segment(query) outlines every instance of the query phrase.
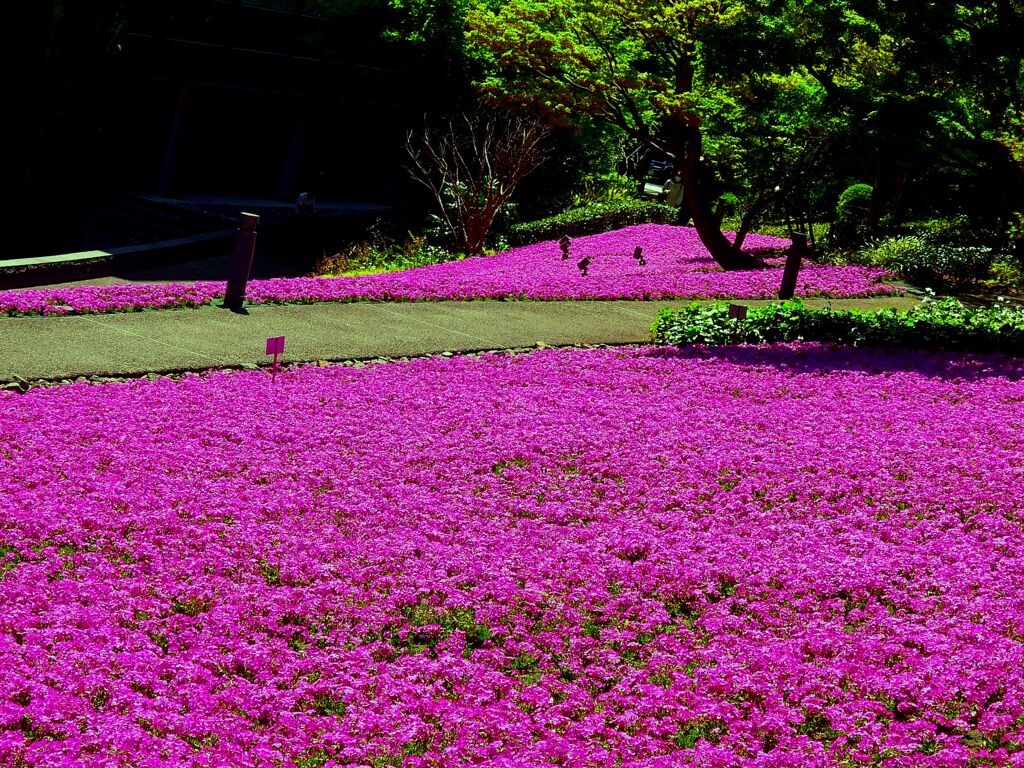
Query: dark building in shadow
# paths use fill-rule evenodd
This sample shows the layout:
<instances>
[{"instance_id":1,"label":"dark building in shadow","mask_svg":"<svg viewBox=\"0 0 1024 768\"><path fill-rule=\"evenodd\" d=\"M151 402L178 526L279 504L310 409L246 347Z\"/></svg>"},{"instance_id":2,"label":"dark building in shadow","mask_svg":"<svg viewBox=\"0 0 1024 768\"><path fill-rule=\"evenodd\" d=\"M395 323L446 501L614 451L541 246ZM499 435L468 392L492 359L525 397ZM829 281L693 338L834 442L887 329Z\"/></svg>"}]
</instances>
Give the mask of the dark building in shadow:
<instances>
[{"instance_id":1,"label":"dark building in shadow","mask_svg":"<svg viewBox=\"0 0 1024 768\"><path fill-rule=\"evenodd\" d=\"M34 24L29 24L22 120L25 151L17 169L22 185L15 251L10 256L84 248L90 219L112 198L128 192L166 198L221 196L289 201L320 178L322 196L364 202L394 204L401 175L403 133L447 85L419 64L416 50L381 37L381 3L348 3L348 14L331 13L311 0L54 0L42 4Z\"/></svg>"}]
</instances>

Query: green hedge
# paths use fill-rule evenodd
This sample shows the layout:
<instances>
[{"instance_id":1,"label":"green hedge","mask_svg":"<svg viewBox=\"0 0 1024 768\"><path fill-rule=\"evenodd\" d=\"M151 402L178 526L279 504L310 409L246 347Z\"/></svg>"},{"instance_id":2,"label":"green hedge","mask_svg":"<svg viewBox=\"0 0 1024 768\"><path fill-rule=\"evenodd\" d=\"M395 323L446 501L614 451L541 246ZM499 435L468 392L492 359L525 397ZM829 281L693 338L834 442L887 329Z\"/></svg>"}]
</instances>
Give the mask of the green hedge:
<instances>
[{"instance_id":1,"label":"green hedge","mask_svg":"<svg viewBox=\"0 0 1024 768\"><path fill-rule=\"evenodd\" d=\"M970 309L953 298L939 301L927 301L909 310L842 311L809 309L799 300L751 308L743 321L730 318L727 302L703 306L696 303L677 311L662 309L651 328L655 343L674 345L704 344L763 343L790 341L813 341L886 347L958 350L974 352L999 352L1024 357L1024 309L1003 304Z\"/></svg>"},{"instance_id":2,"label":"green hedge","mask_svg":"<svg viewBox=\"0 0 1024 768\"><path fill-rule=\"evenodd\" d=\"M678 213L676 209L663 204L640 201L620 201L620 202L596 204L568 211L544 219L517 224L510 228L507 238L512 245L522 245L569 236L573 237L599 233L631 225L650 223L674 223Z\"/></svg>"}]
</instances>

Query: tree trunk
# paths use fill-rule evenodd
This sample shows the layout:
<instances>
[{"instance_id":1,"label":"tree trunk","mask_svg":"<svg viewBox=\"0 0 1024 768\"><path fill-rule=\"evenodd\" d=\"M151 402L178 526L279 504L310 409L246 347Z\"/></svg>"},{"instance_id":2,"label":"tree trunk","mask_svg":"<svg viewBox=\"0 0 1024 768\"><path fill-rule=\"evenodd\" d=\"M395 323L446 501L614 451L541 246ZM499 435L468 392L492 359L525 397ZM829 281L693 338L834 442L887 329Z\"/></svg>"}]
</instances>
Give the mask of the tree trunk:
<instances>
[{"instance_id":1,"label":"tree trunk","mask_svg":"<svg viewBox=\"0 0 1024 768\"><path fill-rule=\"evenodd\" d=\"M735 247L722 232L711 211L711 205L700 183L699 166L702 148L701 134L699 126L688 124L681 115L676 121L671 132L670 146L676 157L676 166L682 176L684 196L699 238L710 254L723 270L730 271L751 269L759 266L757 259Z\"/></svg>"},{"instance_id":2,"label":"tree trunk","mask_svg":"<svg viewBox=\"0 0 1024 768\"><path fill-rule=\"evenodd\" d=\"M876 163L876 169L872 187L872 193L869 200L866 224L873 228L877 225L880 218L880 212L882 205L883 160L879 158Z\"/></svg>"},{"instance_id":3,"label":"tree trunk","mask_svg":"<svg viewBox=\"0 0 1024 768\"><path fill-rule=\"evenodd\" d=\"M894 195L892 203L892 223L897 225L901 223L904 215L904 204L906 187L910 172L907 167L901 167L897 173Z\"/></svg>"}]
</instances>

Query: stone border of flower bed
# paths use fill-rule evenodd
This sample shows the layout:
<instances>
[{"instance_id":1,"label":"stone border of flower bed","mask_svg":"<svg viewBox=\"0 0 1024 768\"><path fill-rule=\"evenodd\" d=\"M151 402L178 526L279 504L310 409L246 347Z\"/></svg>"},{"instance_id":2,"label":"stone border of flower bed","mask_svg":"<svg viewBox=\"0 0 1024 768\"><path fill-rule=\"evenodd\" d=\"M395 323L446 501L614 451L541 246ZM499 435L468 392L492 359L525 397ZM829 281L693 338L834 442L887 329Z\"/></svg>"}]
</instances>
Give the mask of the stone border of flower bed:
<instances>
[{"instance_id":1,"label":"stone border of flower bed","mask_svg":"<svg viewBox=\"0 0 1024 768\"><path fill-rule=\"evenodd\" d=\"M393 357L381 356L298 362L280 366L279 371L292 370L313 367L330 367L334 366L360 368L370 365L408 362L418 359L466 357L472 358L487 355L512 355L527 354L546 349L607 349L638 346L634 343L614 344L586 344L552 345L541 343L533 346L456 352L448 351L418 355L409 355ZM218 366L200 371L192 370L153 372L135 376L117 376L95 375L56 379L38 379L0 384L0 392L6 391L23 394L36 389L49 389L83 383L92 384L122 383L131 381L146 380L154 381L165 379L176 381L187 378L201 377L211 374L255 370L271 371L271 365L246 364L241 366Z\"/></svg>"}]
</instances>

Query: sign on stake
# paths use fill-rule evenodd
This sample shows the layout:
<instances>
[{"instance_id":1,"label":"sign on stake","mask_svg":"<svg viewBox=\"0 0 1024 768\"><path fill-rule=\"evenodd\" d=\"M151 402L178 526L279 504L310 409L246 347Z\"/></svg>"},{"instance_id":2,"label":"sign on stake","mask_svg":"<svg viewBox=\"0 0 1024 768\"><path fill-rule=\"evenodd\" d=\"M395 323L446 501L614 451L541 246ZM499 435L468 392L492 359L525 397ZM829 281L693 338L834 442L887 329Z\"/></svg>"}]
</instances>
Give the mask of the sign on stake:
<instances>
[{"instance_id":1,"label":"sign on stake","mask_svg":"<svg viewBox=\"0 0 1024 768\"><path fill-rule=\"evenodd\" d=\"M283 354L285 347L285 336L273 337L267 339L266 352L267 355L273 355L273 360L272 379L276 381L276 375L278 368L278 355Z\"/></svg>"}]
</instances>

